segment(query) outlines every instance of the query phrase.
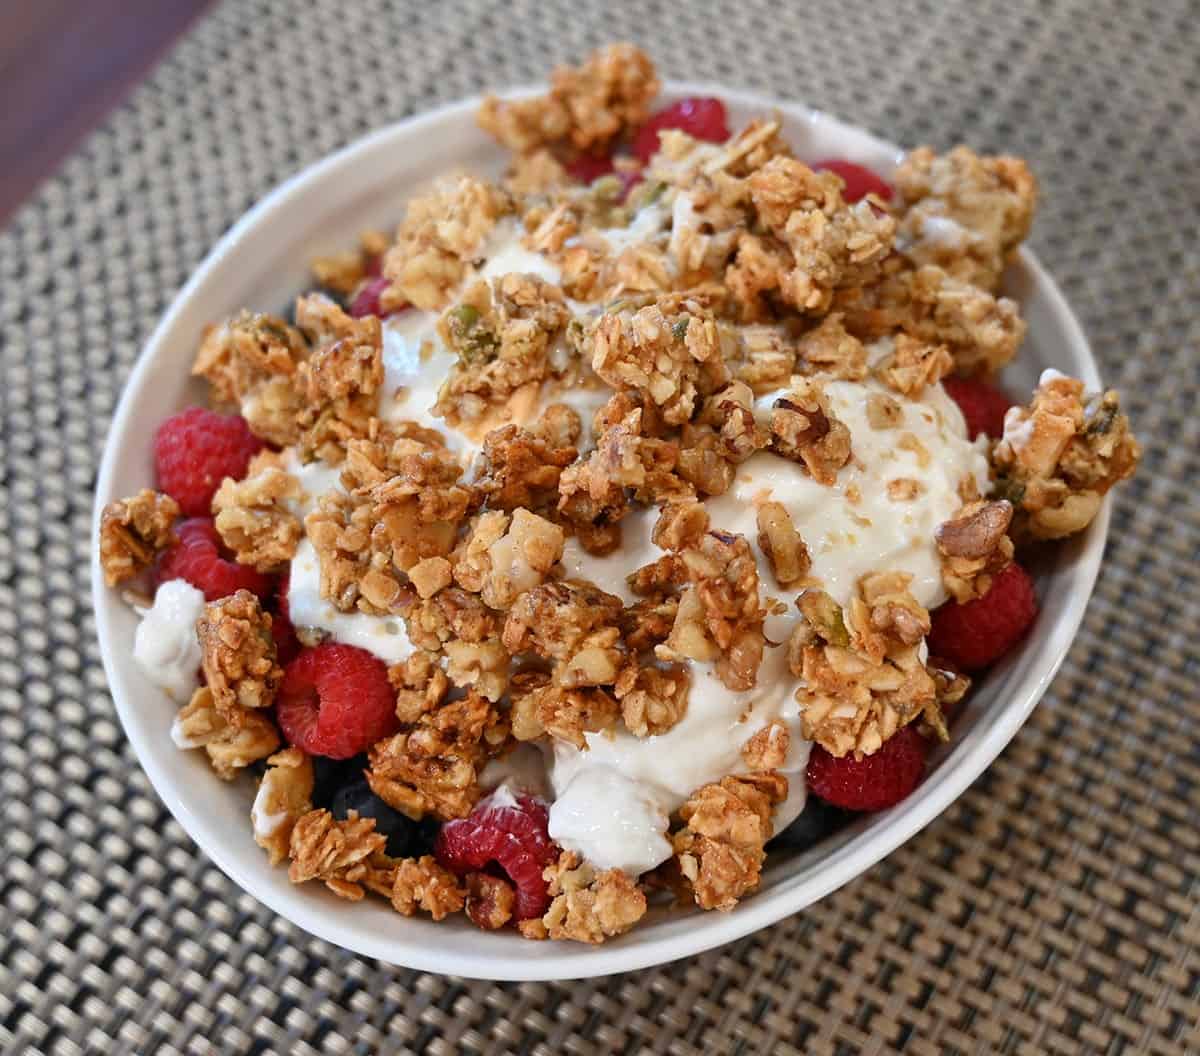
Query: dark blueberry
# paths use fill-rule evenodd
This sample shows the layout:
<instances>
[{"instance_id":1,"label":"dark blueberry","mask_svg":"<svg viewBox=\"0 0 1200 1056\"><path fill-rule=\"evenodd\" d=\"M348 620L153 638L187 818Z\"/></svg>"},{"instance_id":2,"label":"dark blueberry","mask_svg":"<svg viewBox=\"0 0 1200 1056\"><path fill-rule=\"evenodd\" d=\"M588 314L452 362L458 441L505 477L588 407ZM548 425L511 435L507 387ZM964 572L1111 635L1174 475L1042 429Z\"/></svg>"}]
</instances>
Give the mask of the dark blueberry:
<instances>
[{"instance_id":1,"label":"dark blueberry","mask_svg":"<svg viewBox=\"0 0 1200 1056\"><path fill-rule=\"evenodd\" d=\"M416 857L431 853L439 826L435 818L427 818L417 822L390 807L372 792L364 777L343 785L335 794L329 809L336 819L344 820L350 810L357 811L359 817L375 819L376 831L387 837L386 853L395 858Z\"/></svg>"},{"instance_id":2,"label":"dark blueberry","mask_svg":"<svg viewBox=\"0 0 1200 1056\"><path fill-rule=\"evenodd\" d=\"M790 825L775 836L769 843L769 848L804 850L813 846L845 825L856 817L854 813L829 804L810 794L803 811Z\"/></svg>"},{"instance_id":3,"label":"dark blueberry","mask_svg":"<svg viewBox=\"0 0 1200 1056\"><path fill-rule=\"evenodd\" d=\"M367 767L368 763L366 754L360 754L349 759L337 760L321 756L312 756L314 772L314 789L312 797L313 807L319 809L329 809L336 793L345 785L362 779L362 773Z\"/></svg>"}]
</instances>

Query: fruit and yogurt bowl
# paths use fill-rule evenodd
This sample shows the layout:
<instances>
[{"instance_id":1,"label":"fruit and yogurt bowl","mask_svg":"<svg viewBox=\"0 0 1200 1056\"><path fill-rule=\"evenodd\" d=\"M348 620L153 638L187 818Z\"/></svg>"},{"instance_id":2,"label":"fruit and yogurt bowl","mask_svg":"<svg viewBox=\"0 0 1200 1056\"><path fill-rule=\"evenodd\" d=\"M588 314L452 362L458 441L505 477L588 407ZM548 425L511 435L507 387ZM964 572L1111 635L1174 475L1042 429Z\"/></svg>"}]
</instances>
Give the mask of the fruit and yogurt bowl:
<instances>
[{"instance_id":1,"label":"fruit and yogurt bowl","mask_svg":"<svg viewBox=\"0 0 1200 1056\"><path fill-rule=\"evenodd\" d=\"M209 402L164 418L152 443L156 485L104 506L97 545L105 579L142 612L131 656L180 706L169 735L180 751L204 753L218 779L256 783L244 825L293 883L320 881L340 897L537 939L601 942L634 928L657 901L728 912L756 889L773 845L811 846L854 814L893 807L920 785L932 746L948 739L972 678L1038 631L1036 594L1021 561L1028 548L1084 531L1112 485L1134 471L1139 451L1115 396L1049 370L1026 400L1011 403L996 379L1020 350L1026 323L998 284L1033 219L1037 186L1020 159L913 150L888 181L842 158L797 158L770 112L731 132L721 100L695 97L656 110L657 76L641 51L619 44L555 74L548 95L483 102L477 121L513 153L504 179L449 172L411 201L394 235L367 231L357 249L314 261L311 287L281 316L246 309L199 333L193 373L207 384Z\"/></svg>"}]
</instances>

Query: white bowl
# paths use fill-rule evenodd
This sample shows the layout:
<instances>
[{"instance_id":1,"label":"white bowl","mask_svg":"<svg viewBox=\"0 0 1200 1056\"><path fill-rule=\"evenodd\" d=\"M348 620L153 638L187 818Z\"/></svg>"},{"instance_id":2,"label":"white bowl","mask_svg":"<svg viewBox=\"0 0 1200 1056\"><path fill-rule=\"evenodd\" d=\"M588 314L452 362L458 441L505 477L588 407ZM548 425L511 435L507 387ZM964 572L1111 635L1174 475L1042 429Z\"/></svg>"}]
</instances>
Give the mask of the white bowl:
<instances>
[{"instance_id":1,"label":"white bowl","mask_svg":"<svg viewBox=\"0 0 1200 1056\"><path fill-rule=\"evenodd\" d=\"M251 835L249 812L253 791L250 779L225 784L214 776L203 753L178 751L168 734L177 706L145 678L132 659L136 615L103 583L97 558L93 558L93 590L99 640L111 692L136 754L161 798L191 837L230 878L282 916L327 941L389 963L461 976L505 980L561 979L595 976L659 964L718 946L798 912L863 872L931 821L967 788L1013 737L1049 684L1078 628L1101 561L1108 521L1107 505L1086 534L1058 550L1037 577L1042 610L1033 635L978 686L921 788L898 807L866 818L808 852L772 859L759 891L727 914L655 910L630 933L596 948L565 942L530 942L510 933L483 933L461 918L440 923L401 917L382 901L343 902L317 884L293 886L284 867L272 869ZM380 130L295 176L266 197L222 238L174 301L135 365L112 424L100 472L94 511L153 482L150 436L162 418L205 395L188 371L203 326L246 306L277 311L308 282L307 261L317 253L348 247L361 229L392 226L402 214L405 198L426 181L455 167L498 174L506 155L477 129L473 117L478 100L467 100ZM1004 375L1014 393L1029 393L1043 367L1055 366L1097 388L1100 382L1085 336L1057 288L1029 251L1022 251L1006 280L1009 293L1019 301L1030 328L1020 359ZM733 128L753 116L779 111L788 137L800 158L840 157L864 163L888 177L901 153L896 147L809 108L705 84L670 83L662 94L666 101L688 95L717 95L727 102Z\"/></svg>"}]
</instances>

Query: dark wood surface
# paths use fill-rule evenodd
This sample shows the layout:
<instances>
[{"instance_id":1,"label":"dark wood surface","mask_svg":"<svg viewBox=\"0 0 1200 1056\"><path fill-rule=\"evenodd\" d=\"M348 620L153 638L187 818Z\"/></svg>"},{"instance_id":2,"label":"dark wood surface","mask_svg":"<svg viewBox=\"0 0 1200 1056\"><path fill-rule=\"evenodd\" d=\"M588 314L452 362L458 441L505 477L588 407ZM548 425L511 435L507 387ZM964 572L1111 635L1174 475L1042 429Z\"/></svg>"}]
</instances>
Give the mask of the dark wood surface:
<instances>
[{"instance_id":1,"label":"dark wood surface","mask_svg":"<svg viewBox=\"0 0 1200 1056\"><path fill-rule=\"evenodd\" d=\"M213 0L0 0L0 225L72 149L132 89L191 22Z\"/></svg>"}]
</instances>

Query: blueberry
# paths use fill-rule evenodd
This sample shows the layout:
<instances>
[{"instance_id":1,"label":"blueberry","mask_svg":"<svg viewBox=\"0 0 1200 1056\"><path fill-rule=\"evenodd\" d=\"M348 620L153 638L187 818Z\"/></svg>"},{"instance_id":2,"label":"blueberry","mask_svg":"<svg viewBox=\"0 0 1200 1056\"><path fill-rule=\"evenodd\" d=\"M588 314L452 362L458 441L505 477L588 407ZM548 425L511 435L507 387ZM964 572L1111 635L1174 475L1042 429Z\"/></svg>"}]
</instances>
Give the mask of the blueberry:
<instances>
[{"instance_id":1,"label":"blueberry","mask_svg":"<svg viewBox=\"0 0 1200 1056\"><path fill-rule=\"evenodd\" d=\"M810 794L803 811L790 825L775 836L769 844L769 848L806 850L840 829L856 816L853 812L831 805Z\"/></svg>"},{"instance_id":2,"label":"blueberry","mask_svg":"<svg viewBox=\"0 0 1200 1056\"><path fill-rule=\"evenodd\" d=\"M372 792L365 778L360 777L345 784L334 794L330 809L335 818L344 821L349 811L354 810L361 817L375 819L376 831L387 837L386 853L394 858L415 857L430 853L439 827L437 819L427 818L417 822L390 807Z\"/></svg>"},{"instance_id":3,"label":"blueberry","mask_svg":"<svg viewBox=\"0 0 1200 1056\"><path fill-rule=\"evenodd\" d=\"M329 809L336 793L344 786L362 778L362 774L368 764L367 755L361 754L348 759L338 760L316 755L312 756L314 772L314 789L312 797L313 807L319 809Z\"/></svg>"}]
</instances>

